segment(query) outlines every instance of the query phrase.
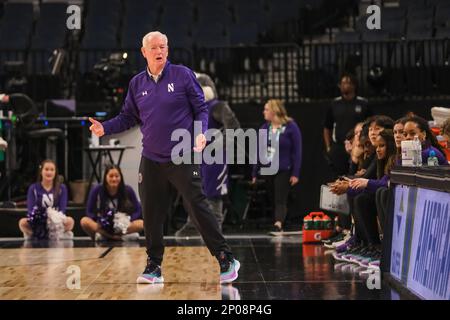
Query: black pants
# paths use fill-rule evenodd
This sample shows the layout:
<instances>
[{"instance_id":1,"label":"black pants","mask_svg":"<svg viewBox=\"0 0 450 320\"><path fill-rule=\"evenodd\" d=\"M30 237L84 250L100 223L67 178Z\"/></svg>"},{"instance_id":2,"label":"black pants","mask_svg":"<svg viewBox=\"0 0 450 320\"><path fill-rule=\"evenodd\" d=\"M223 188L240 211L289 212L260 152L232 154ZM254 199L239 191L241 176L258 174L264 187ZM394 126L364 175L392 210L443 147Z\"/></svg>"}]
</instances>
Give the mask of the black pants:
<instances>
[{"instance_id":1,"label":"black pants","mask_svg":"<svg viewBox=\"0 0 450 320\"><path fill-rule=\"evenodd\" d=\"M361 193L354 198L354 211L353 213L358 234L362 239L361 239L365 244L372 245L380 244L380 240L379 236L377 220L377 213L375 201L375 195L367 193Z\"/></svg>"},{"instance_id":2,"label":"black pants","mask_svg":"<svg viewBox=\"0 0 450 320\"><path fill-rule=\"evenodd\" d=\"M354 234L356 238L357 242L360 242L365 238L362 232L362 226L360 226L358 222L360 221L355 218L355 197L348 197L349 205L350 216L349 214L350 221L352 217L353 218L354 224Z\"/></svg>"},{"instance_id":3,"label":"black pants","mask_svg":"<svg viewBox=\"0 0 450 320\"><path fill-rule=\"evenodd\" d=\"M342 229L349 230L351 229L352 222L352 218L351 214L343 214L339 213L338 216L338 226L342 228Z\"/></svg>"},{"instance_id":4,"label":"black pants","mask_svg":"<svg viewBox=\"0 0 450 320\"><path fill-rule=\"evenodd\" d=\"M381 229L384 233L385 221L387 215L389 195L389 189L384 187L382 187L377 190L375 198L376 200L376 205L379 221L381 228Z\"/></svg>"},{"instance_id":5,"label":"black pants","mask_svg":"<svg viewBox=\"0 0 450 320\"><path fill-rule=\"evenodd\" d=\"M219 230L222 230L222 225L224 220L223 209L223 202L222 197L217 197L219 198L207 198L207 200L211 208L212 213L213 213L216 218L219 225ZM193 221L189 215L188 214L187 220L184 226L183 227L191 228L195 228Z\"/></svg>"},{"instance_id":6,"label":"black pants","mask_svg":"<svg viewBox=\"0 0 450 320\"><path fill-rule=\"evenodd\" d=\"M332 171L334 179L340 176L348 173L349 169L349 154L346 152L344 143L332 143L330 151L327 155L327 158L330 168Z\"/></svg>"},{"instance_id":7,"label":"black pants","mask_svg":"<svg viewBox=\"0 0 450 320\"><path fill-rule=\"evenodd\" d=\"M287 212L287 205L290 188L290 181L291 171L280 171L276 174L271 176L267 176L266 181L268 185L268 191L270 199L274 207L274 213L275 221L280 221L283 225L286 218Z\"/></svg>"},{"instance_id":8,"label":"black pants","mask_svg":"<svg viewBox=\"0 0 450 320\"><path fill-rule=\"evenodd\" d=\"M141 178L139 184L139 194L141 199L148 257L154 262L159 265L162 263L164 251L163 236L163 225L169 209L171 197L170 186L173 186L183 197L185 208L188 212L197 229L201 234L206 245L212 255L217 257L221 251L231 254L231 250L227 244L225 239L219 229L218 223L213 213L202 190L200 171L199 165L189 164L184 164L176 165L171 162L167 163L158 163L142 157L139 169L139 173Z\"/></svg>"}]
</instances>

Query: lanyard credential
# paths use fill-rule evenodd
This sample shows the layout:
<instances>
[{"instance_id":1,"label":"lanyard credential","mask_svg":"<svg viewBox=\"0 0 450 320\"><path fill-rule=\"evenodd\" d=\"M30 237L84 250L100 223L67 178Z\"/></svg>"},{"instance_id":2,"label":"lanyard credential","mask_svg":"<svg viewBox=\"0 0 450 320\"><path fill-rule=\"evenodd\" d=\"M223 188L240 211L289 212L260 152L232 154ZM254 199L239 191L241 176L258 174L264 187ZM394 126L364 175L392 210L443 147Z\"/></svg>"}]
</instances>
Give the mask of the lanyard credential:
<instances>
[{"instance_id":1,"label":"lanyard credential","mask_svg":"<svg viewBox=\"0 0 450 320\"><path fill-rule=\"evenodd\" d=\"M277 128L275 133L273 133L272 126L270 123L269 128L268 140L267 149L267 157L270 162L272 161L274 154L275 154L276 148L272 146L272 138L274 141L274 145L278 144L279 142L280 135L283 131L284 133L285 126L281 126L280 128Z\"/></svg>"}]
</instances>

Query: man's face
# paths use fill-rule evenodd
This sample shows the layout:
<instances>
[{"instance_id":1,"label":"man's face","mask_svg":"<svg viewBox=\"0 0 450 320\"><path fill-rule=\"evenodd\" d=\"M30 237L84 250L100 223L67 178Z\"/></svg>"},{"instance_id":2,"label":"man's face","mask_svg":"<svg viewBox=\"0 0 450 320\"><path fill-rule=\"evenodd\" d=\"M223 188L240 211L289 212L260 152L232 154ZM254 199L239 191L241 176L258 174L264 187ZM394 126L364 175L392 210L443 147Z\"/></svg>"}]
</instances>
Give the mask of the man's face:
<instances>
[{"instance_id":1,"label":"man's face","mask_svg":"<svg viewBox=\"0 0 450 320\"><path fill-rule=\"evenodd\" d=\"M355 87L350 78L349 77L345 77L341 79L340 86L341 93L344 98L352 98L355 92Z\"/></svg>"},{"instance_id":2,"label":"man's face","mask_svg":"<svg viewBox=\"0 0 450 320\"><path fill-rule=\"evenodd\" d=\"M168 45L165 38L161 36L154 36L148 40L145 45L141 50L144 57L146 58L150 71L158 70L162 70L166 63L168 55Z\"/></svg>"}]
</instances>

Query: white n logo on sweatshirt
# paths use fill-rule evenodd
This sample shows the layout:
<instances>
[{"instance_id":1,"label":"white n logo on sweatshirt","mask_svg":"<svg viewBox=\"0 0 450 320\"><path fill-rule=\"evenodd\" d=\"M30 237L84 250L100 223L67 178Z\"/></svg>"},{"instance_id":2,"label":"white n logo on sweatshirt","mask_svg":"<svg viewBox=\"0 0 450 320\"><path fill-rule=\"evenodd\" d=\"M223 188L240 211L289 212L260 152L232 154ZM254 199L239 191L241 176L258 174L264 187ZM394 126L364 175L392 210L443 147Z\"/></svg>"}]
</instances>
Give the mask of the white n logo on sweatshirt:
<instances>
[{"instance_id":1,"label":"white n logo on sweatshirt","mask_svg":"<svg viewBox=\"0 0 450 320\"><path fill-rule=\"evenodd\" d=\"M169 83L168 86L168 92L174 92L174 83Z\"/></svg>"},{"instance_id":2,"label":"white n logo on sweatshirt","mask_svg":"<svg viewBox=\"0 0 450 320\"><path fill-rule=\"evenodd\" d=\"M42 207L53 207L54 203L54 199L53 194L43 194L42 199Z\"/></svg>"}]
</instances>

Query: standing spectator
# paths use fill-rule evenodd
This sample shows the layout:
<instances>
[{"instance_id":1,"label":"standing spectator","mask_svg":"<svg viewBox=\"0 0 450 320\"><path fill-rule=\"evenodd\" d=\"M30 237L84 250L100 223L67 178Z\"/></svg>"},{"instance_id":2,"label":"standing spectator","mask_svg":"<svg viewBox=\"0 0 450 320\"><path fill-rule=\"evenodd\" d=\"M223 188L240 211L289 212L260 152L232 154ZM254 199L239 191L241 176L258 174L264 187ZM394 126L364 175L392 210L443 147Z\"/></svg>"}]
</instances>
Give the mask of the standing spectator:
<instances>
[{"instance_id":1,"label":"standing spectator","mask_svg":"<svg viewBox=\"0 0 450 320\"><path fill-rule=\"evenodd\" d=\"M301 165L302 155L302 139L300 129L294 120L288 116L282 101L272 99L267 102L264 108L264 116L266 123L262 125L261 130L268 130L267 154L268 158L278 157L279 161L279 169L277 173L267 178L269 185L270 195L273 200L275 209L275 220L273 228L273 232L282 232L287 212L287 204L290 187L298 183ZM259 170L261 166L259 162L253 167L252 178L252 182L254 185ZM273 143L279 143L279 153L277 156L274 152L277 148L273 148ZM271 141L271 136L276 141Z\"/></svg>"},{"instance_id":2,"label":"standing spectator","mask_svg":"<svg viewBox=\"0 0 450 320\"><path fill-rule=\"evenodd\" d=\"M340 79L339 87L341 92L341 96L334 99L331 104L326 113L323 132L324 143L329 164L333 172L335 178L340 175L346 174L348 170L349 156L346 151L344 143L347 132L354 128L357 123L363 121L368 117L370 113L367 99L360 97L356 95L357 86L357 82L353 75L345 74Z\"/></svg>"}]
</instances>

